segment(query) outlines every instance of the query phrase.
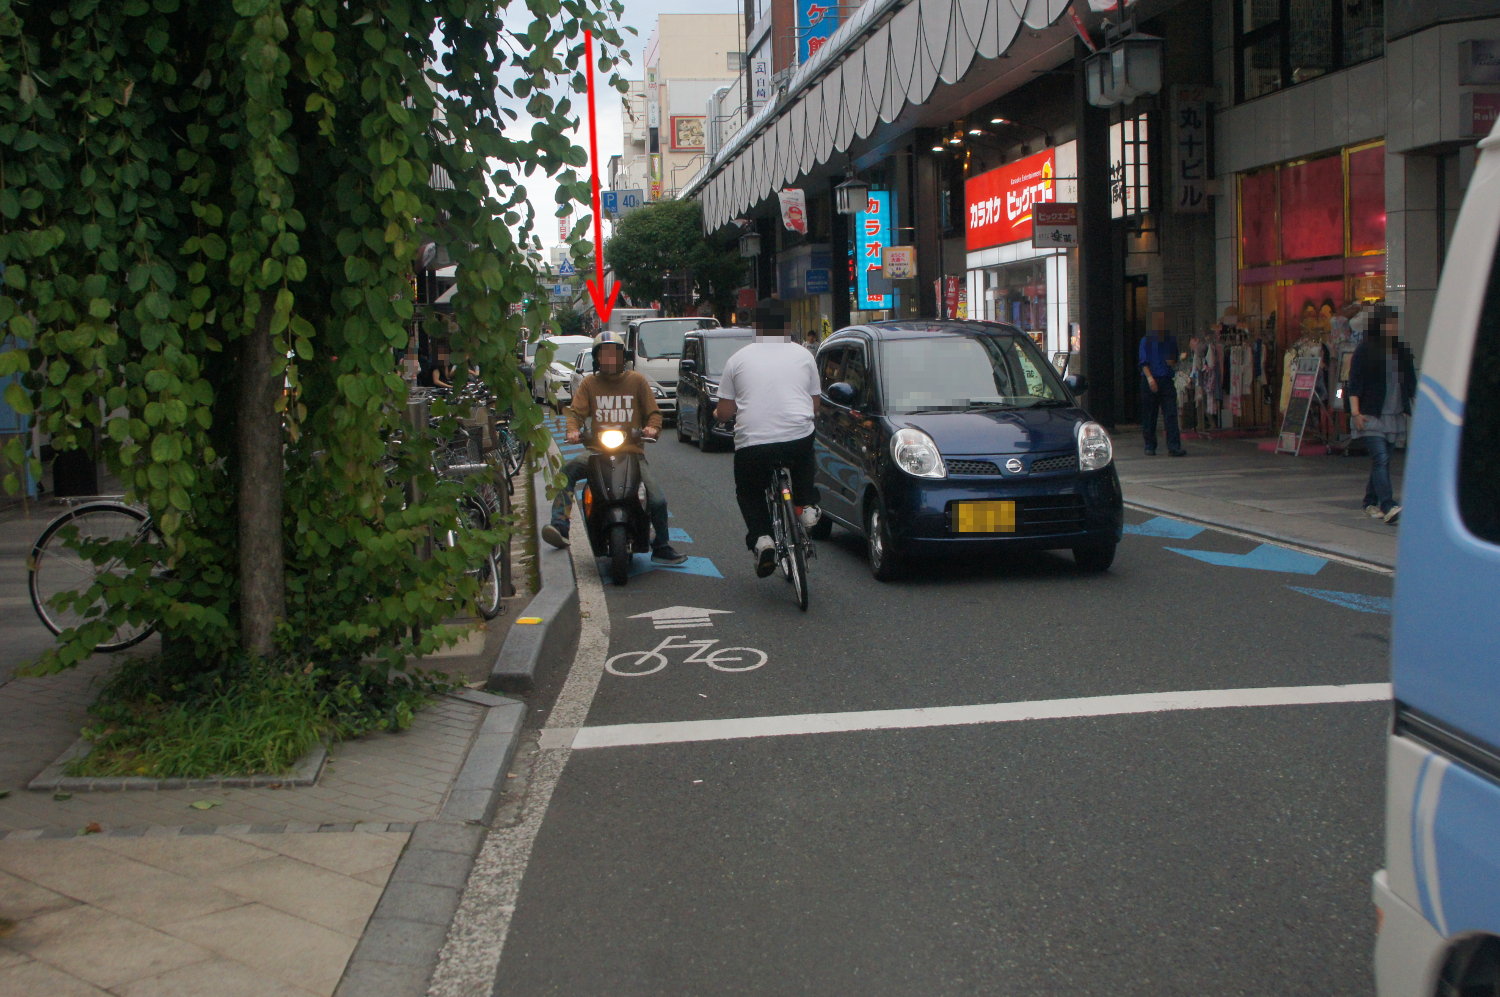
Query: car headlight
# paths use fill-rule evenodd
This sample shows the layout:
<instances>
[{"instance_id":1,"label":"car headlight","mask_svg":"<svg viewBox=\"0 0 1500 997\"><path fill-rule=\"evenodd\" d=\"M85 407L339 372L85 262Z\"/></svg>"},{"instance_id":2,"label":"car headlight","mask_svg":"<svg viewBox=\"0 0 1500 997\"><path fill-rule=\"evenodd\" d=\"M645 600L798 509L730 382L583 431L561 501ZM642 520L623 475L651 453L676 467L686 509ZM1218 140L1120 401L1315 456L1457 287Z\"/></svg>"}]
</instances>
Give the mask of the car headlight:
<instances>
[{"instance_id":1,"label":"car headlight","mask_svg":"<svg viewBox=\"0 0 1500 997\"><path fill-rule=\"evenodd\" d=\"M618 429L608 429L603 431L599 435L599 442L602 447L609 450L614 450L619 448L625 442L625 436L624 432Z\"/></svg>"},{"instance_id":2,"label":"car headlight","mask_svg":"<svg viewBox=\"0 0 1500 997\"><path fill-rule=\"evenodd\" d=\"M1106 431L1100 424L1091 421L1078 424L1076 431L1079 463L1080 470L1087 471L1097 470L1109 466L1113 457L1112 443Z\"/></svg>"},{"instance_id":3,"label":"car headlight","mask_svg":"<svg viewBox=\"0 0 1500 997\"><path fill-rule=\"evenodd\" d=\"M663 389L658 385L652 384L652 388L653 396L658 399L664 399L666 395Z\"/></svg>"},{"instance_id":4,"label":"car headlight","mask_svg":"<svg viewBox=\"0 0 1500 997\"><path fill-rule=\"evenodd\" d=\"M945 465L935 441L927 434L918 429L907 427L896 432L891 441L891 452L897 466L902 470L914 476L930 478L946 478Z\"/></svg>"}]
</instances>

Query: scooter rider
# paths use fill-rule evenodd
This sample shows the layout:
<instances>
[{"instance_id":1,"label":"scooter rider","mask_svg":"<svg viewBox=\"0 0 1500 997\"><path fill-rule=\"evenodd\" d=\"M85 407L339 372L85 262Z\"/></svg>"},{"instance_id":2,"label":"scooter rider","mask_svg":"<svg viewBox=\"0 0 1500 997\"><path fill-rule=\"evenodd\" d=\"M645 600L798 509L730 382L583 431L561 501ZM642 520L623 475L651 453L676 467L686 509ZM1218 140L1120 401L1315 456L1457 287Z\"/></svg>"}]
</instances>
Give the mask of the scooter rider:
<instances>
[{"instance_id":1,"label":"scooter rider","mask_svg":"<svg viewBox=\"0 0 1500 997\"><path fill-rule=\"evenodd\" d=\"M789 340L786 331L788 314L783 302L768 297L757 304L755 315L756 341L734 353L725 364L719 387L720 399L713 414L721 421L735 420L734 475L737 501L747 527L746 546L752 551L757 575L764 578L775 570L775 550L770 534L772 526L764 495L770 474L778 464L785 464L790 472L794 503L800 506L803 529L811 529L820 519L819 494L814 485L814 421L821 389L814 356L803 346Z\"/></svg>"},{"instance_id":2,"label":"scooter rider","mask_svg":"<svg viewBox=\"0 0 1500 997\"><path fill-rule=\"evenodd\" d=\"M582 438L581 428L584 422L626 430L639 429L643 438L657 439L663 420L645 375L625 368L626 352L624 338L616 331L604 331L597 336L592 349L594 372L584 378L565 410L568 443L578 443ZM630 440L620 449L642 455L640 471L647 498L647 510L653 529L651 562L674 566L688 560L669 545L668 501L651 473L640 444ZM540 534L547 543L559 548L568 546L571 509L577 482L587 475L587 460L581 457L570 460L564 468L567 484L554 500L550 522Z\"/></svg>"}]
</instances>

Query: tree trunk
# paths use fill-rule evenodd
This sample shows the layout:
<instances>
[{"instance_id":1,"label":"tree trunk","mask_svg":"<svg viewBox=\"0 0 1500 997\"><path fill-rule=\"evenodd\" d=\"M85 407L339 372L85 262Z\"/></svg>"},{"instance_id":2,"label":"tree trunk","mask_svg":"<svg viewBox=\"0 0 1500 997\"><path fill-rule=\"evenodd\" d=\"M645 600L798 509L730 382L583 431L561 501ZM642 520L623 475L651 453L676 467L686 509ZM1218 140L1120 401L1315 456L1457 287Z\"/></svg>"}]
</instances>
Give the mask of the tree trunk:
<instances>
[{"instance_id":1,"label":"tree trunk","mask_svg":"<svg viewBox=\"0 0 1500 997\"><path fill-rule=\"evenodd\" d=\"M237 401L237 447L239 455L238 516L241 645L248 654L265 658L274 651L274 628L285 616L283 541L283 473L282 420L275 404L284 384L275 373L275 350L269 327L274 301L273 292L263 292L255 329L240 340L239 391Z\"/></svg>"}]
</instances>

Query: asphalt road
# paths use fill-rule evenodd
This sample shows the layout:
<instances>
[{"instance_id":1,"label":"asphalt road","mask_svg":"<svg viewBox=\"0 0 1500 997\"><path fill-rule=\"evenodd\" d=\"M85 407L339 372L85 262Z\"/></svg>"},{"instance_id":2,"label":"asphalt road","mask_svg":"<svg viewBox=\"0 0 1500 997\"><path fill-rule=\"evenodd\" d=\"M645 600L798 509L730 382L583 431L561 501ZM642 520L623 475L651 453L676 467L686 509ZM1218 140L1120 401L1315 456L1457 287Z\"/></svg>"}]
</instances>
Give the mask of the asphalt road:
<instances>
[{"instance_id":1,"label":"asphalt road","mask_svg":"<svg viewBox=\"0 0 1500 997\"><path fill-rule=\"evenodd\" d=\"M883 586L870 577L860 543L838 530L812 564L812 607L802 614L781 578L755 579L732 495L730 454L702 455L670 438L651 451L693 570L649 570L618 590L606 583L610 658L620 668L656 648L667 664L649 676L603 675L536 836L499 962L495 994L1369 994L1373 921L1367 878L1379 864L1385 706L1368 685L1386 681L1389 578L1137 513L1110 573L1080 575L1066 553L1017 556L1002 563L930 563L905 581ZM650 614L676 607L700 609L696 626ZM949 707L1003 704L956 717Z\"/></svg>"}]
</instances>

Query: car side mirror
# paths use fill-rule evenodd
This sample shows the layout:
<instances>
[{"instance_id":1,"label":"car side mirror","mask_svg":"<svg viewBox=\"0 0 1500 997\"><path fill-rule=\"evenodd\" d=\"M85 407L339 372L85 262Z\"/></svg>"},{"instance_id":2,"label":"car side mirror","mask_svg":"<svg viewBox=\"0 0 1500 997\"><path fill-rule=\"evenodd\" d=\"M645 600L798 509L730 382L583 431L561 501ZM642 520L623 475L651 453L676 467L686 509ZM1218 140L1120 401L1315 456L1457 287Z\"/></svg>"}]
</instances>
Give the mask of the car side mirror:
<instances>
[{"instance_id":1,"label":"car side mirror","mask_svg":"<svg viewBox=\"0 0 1500 997\"><path fill-rule=\"evenodd\" d=\"M852 406L855 400L856 392L853 386L846 382L839 381L829 385L825 392L830 401L841 406Z\"/></svg>"},{"instance_id":2,"label":"car side mirror","mask_svg":"<svg viewBox=\"0 0 1500 997\"><path fill-rule=\"evenodd\" d=\"M1079 374L1068 374L1063 379L1064 383L1070 391L1076 394L1080 394L1088 390L1088 383L1085 377Z\"/></svg>"},{"instance_id":3,"label":"car side mirror","mask_svg":"<svg viewBox=\"0 0 1500 997\"><path fill-rule=\"evenodd\" d=\"M679 361L679 370L685 373L695 371L697 366L695 361L691 359L683 359Z\"/></svg>"}]
</instances>

